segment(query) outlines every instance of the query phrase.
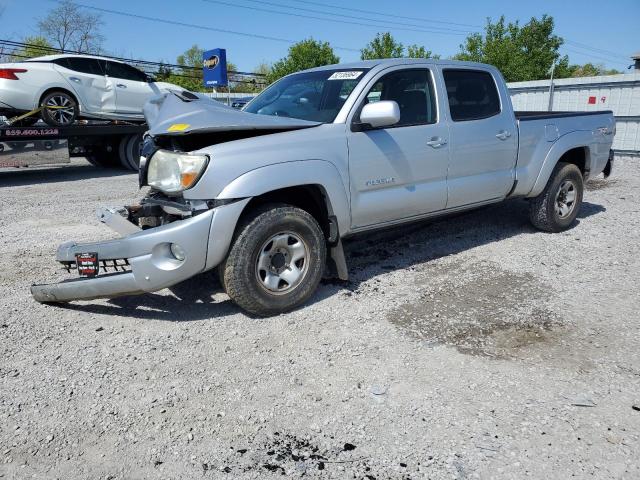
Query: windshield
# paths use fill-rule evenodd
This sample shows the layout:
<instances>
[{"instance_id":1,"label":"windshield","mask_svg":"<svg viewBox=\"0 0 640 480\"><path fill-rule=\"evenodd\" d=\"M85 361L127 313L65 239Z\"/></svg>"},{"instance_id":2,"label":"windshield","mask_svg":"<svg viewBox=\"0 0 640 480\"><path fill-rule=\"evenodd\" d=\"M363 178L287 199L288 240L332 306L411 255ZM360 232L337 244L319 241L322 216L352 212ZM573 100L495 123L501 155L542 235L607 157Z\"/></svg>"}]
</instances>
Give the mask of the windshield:
<instances>
[{"instance_id":1,"label":"windshield","mask_svg":"<svg viewBox=\"0 0 640 480\"><path fill-rule=\"evenodd\" d=\"M247 105L243 111L256 114L288 117L325 123L333 122L347 98L364 75L367 69L335 69L301 73L288 76L270 86Z\"/></svg>"}]
</instances>

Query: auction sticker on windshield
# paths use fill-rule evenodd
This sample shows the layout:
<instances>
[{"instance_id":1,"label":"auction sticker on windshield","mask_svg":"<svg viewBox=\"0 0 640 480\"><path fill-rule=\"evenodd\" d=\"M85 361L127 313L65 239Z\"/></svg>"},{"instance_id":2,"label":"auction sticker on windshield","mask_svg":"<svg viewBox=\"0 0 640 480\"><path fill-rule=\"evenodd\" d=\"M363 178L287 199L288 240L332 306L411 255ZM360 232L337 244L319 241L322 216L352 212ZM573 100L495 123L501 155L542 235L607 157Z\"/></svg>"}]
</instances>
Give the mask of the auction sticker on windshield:
<instances>
[{"instance_id":1,"label":"auction sticker on windshield","mask_svg":"<svg viewBox=\"0 0 640 480\"><path fill-rule=\"evenodd\" d=\"M336 72L331 75L328 79L329 80L351 80L356 79L364 72L360 71L343 71L341 72Z\"/></svg>"}]
</instances>

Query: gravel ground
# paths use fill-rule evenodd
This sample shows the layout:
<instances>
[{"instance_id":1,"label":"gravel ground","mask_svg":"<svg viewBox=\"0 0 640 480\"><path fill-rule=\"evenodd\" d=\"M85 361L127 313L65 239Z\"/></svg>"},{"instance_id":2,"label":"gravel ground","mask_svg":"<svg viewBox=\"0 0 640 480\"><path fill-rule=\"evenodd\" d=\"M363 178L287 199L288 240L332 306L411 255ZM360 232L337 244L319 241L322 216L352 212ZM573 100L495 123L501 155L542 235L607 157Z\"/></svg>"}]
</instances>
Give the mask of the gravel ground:
<instances>
[{"instance_id":1,"label":"gravel ground","mask_svg":"<svg viewBox=\"0 0 640 480\"><path fill-rule=\"evenodd\" d=\"M68 239L89 240L111 236L92 214L98 206L132 203L139 195L135 175L95 169L78 160L68 167L0 172L0 272L0 474L2 478L92 479L183 478L356 478L360 479L459 478L640 478L640 343L638 283L640 279L640 173L637 162L619 161L613 179L590 181L578 225L562 234L539 233L528 225L526 202L512 201L448 219L370 235L346 246L353 279L347 284L325 281L311 302L295 312L267 319L249 318L231 303L210 273L159 293L108 301L78 302L64 307L44 306L32 301L27 287L33 282L56 279L59 271L52 258L57 244Z\"/></svg>"}]
</instances>

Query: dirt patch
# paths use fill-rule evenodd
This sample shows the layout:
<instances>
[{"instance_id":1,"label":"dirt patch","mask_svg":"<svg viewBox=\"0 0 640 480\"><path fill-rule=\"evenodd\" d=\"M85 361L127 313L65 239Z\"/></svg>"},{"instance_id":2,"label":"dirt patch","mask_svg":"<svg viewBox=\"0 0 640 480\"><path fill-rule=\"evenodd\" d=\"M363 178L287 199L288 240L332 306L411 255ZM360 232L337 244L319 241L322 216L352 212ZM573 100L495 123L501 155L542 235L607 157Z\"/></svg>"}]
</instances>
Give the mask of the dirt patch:
<instances>
[{"instance_id":1,"label":"dirt patch","mask_svg":"<svg viewBox=\"0 0 640 480\"><path fill-rule=\"evenodd\" d=\"M358 446L348 442L341 443L333 437L327 438L322 434L323 442L332 446L323 447L311 442L309 438L301 438L293 434L274 432L267 440L254 446L246 446L235 449L226 462L220 465L213 463L202 463L203 471L218 470L226 473L253 472L263 478L268 473L279 475L288 478L304 476L309 476L313 477L334 474L346 471L350 472L349 478L366 478L377 479L377 475L368 464L368 457L358 452Z\"/></svg>"},{"instance_id":2,"label":"dirt patch","mask_svg":"<svg viewBox=\"0 0 640 480\"><path fill-rule=\"evenodd\" d=\"M550 292L530 274L518 274L501 269L497 264L482 262L463 265L456 263L429 269L424 279L418 285L422 292L419 300L404 304L393 310L388 316L389 321L416 337L431 343L441 343L454 346L462 353L495 357L511 357L520 348L548 340L554 328L560 325L560 321L545 304Z\"/></svg>"},{"instance_id":3,"label":"dirt patch","mask_svg":"<svg viewBox=\"0 0 640 480\"><path fill-rule=\"evenodd\" d=\"M586 191L595 191L605 189L610 187L616 184L617 180L608 179L600 178L595 178L586 182L585 187Z\"/></svg>"}]
</instances>

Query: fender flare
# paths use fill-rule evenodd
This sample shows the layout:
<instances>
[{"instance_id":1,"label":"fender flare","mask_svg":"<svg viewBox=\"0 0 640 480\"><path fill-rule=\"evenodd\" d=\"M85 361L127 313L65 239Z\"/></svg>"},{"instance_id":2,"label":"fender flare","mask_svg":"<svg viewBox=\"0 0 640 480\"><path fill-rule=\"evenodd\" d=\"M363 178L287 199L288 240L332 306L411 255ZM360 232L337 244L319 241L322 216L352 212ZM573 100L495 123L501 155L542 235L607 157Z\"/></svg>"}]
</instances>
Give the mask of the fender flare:
<instances>
[{"instance_id":1,"label":"fender flare","mask_svg":"<svg viewBox=\"0 0 640 480\"><path fill-rule=\"evenodd\" d=\"M343 234L349 230L351 221L350 212L350 207L346 188L336 167L329 161L314 159L279 163L258 168L250 171L238 177L228 184L217 197L217 199L232 199L254 197L279 189L305 185L316 185L324 189L328 213L336 216L340 233Z\"/></svg>"},{"instance_id":2,"label":"fender flare","mask_svg":"<svg viewBox=\"0 0 640 480\"><path fill-rule=\"evenodd\" d=\"M575 148L585 148L585 168L587 171L591 169L591 155L590 151L593 138L592 131L577 131L566 134L558 139L549 150L543 162L536 180L532 189L527 196L532 197L538 196L545 188L554 169L561 157L567 152Z\"/></svg>"}]
</instances>

